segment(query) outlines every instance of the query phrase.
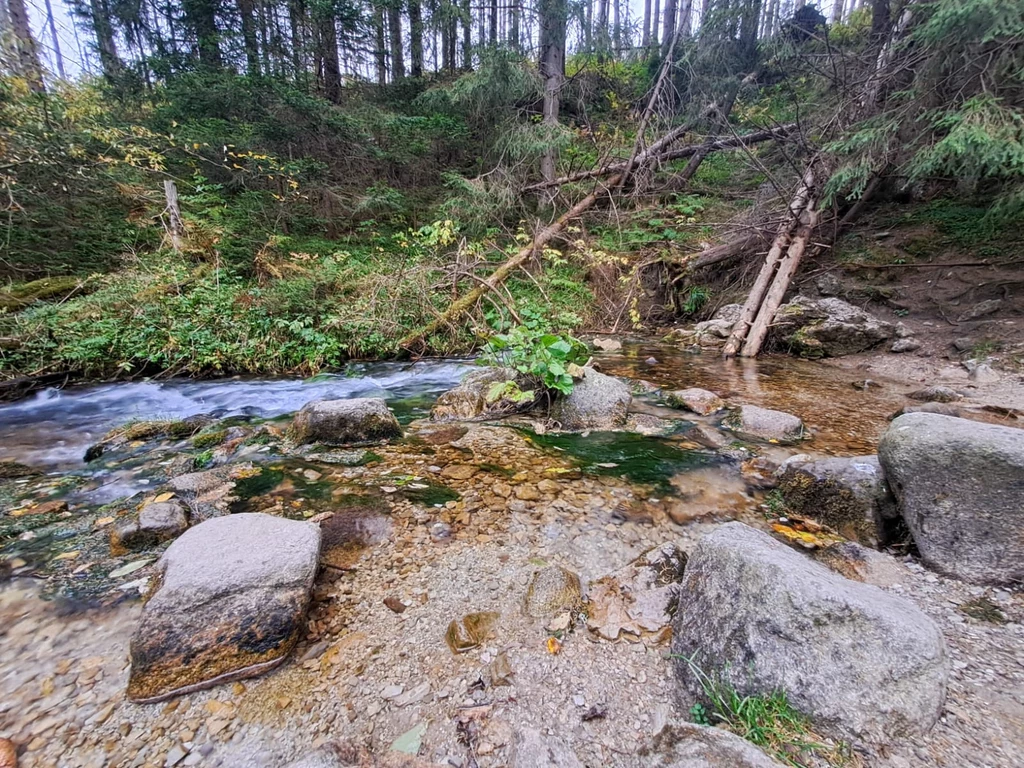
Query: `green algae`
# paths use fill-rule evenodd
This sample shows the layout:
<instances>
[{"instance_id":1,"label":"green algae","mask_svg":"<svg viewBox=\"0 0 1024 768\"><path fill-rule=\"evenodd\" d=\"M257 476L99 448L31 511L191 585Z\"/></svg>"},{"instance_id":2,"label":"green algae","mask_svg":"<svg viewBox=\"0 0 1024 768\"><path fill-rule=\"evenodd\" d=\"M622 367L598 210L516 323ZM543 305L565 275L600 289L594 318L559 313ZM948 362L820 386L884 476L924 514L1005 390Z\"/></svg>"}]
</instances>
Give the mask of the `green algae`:
<instances>
[{"instance_id":1,"label":"green algae","mask_svg":"<svg viewBox=\"0 0 1024 768\"><path fill-rule=\"evenodd\" d=\"M660 492L671 491L670 479L679 473L720 464L726 459L711 452L684 448L670 440L645 436L629 432L591 432L587 434L557 433L537 434L522 429L532 442L544 449L558 452L573 458L584 473L622 477L634 483L652 486Z\"/></svg>"}]
</instances>

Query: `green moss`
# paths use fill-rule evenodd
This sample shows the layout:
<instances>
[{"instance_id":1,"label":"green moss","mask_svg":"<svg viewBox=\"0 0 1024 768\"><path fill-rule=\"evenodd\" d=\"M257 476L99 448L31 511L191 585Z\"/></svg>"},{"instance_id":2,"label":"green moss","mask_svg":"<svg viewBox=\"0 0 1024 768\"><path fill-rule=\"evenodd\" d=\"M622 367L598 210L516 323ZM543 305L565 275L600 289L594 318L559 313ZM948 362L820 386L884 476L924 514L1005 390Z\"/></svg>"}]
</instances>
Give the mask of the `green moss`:
<instances>
[{"instance_id":1,"label":"green moss","mask_svg":"<svg viewBox=\"0 0 1024 768\"><path fill-rule=\"evenodd\" d=\"M419 483L428 486L424 488L411 488L407 486L401 486L401 494L410 501L428 506L442 506L451 501L455 501L460 498L460 494L445 485L437 483Z\"/></svg>"},{"instance_id":2,"label":"green moss","mask_svg":"<svg viewBox=\"0 0 1024 768\"><path fill-rule=\"evenodd\" d=\"M218 445L223 442L227 434L227 430L222 429L220 430L200 433L193 438L193 445L198 449L204 449L211 448Z\"/></svg>"},{"instance_id":3,"label":"green moss","mask_svg":"<svg viewBox=\"0 0 1024 768\"><path fill-rule=\"evenodd\" d=\"M986 596L982 596L967 601L959 606L959 609L968 616L977 620L994 624L1006 624L1008 620L1002 610Z\"/></svg>"}]
</instances>

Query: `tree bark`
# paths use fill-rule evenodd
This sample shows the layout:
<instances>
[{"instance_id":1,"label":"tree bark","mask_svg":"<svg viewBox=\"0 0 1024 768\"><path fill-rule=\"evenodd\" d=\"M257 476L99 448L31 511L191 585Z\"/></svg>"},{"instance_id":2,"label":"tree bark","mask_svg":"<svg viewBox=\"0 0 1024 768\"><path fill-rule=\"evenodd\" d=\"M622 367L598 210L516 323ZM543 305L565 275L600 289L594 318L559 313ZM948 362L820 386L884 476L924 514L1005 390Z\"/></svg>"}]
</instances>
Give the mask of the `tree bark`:
<instances>
[{"instance_id":1,"label":"tree bark","mask_svg":"<svg viewBox=\"0 0 1024 768\"><path fill-rule=\"evenodd\" d=\"M110 82L117 81L123 69L122 63L118 55L111 22L109 9L105 0L90 0L90 14L100 60L101 68L106 79Z\"/></svg>"},{"instance_id":2,"label":"tree bark","mask_svg":"<svg viewBox=\"0 0 1024 768\"><path fill-rule=\"evenodd\" d=\"M491 0L490 4L489 27L489 45L493 47L497 46L498 40L498 0Z\"/></svg>"},{"instance_id":3,"label":"tree bark","mask_svg":"<svg viewBox=\"0 0 1024 768\"><path fill-rule=\"evenodd\" d=\"M543 121L547 126L552 127L558 125L559 99L561 86L564 78L564 64L567 18L566 0L539 0L538 7L540 27L540 72L544 82ZM555 179L556 149L551 145L545 152L541 161L541 173L545 180Z\"/></svg>"},{"instance_id":4,"label":"tree bark","mask_svg":"<svg viewBox=\"0 0 1024 768\"><path fill-rule=\"evenodd\" d=\"M651 14L652 7L651 0L644 0L644 11L641 44L643 48L647 48L650 44L650 36Z\"/></svg>"},{"instance_id":5,"label":"tree bark","mask_svg":"<svg viewBox=\"0 0 1024 768\"><path fill-rule=\"evenodd\" d=\"M521 9L519 0L509 0L510 6L509 44L512 50L516 52L521 52L521 44L520 21Z\"/></svg>"},{"instance_id":6,"label":"tree bark","mask_svg":"<svg viewBox=\"0 0 1024 768\"><path fill-rule=\"evenodd\" d=\"M258 46L255 25L253 0L237 0L237 5L240 16L243 41L247 65L248 74L259 76L261 72Z\"/></svg>"},{"instance_id":7,"label":"tree bark","mask_svg":"<svg viewBox=\"0 0 1024 768\"><path fill-rule=\"evenodd\" d=\"M661 11L660 4L660 0L654 0L651 29L651 35L650 46L657 46L659 43L659 28Z\"/></svg>"},{"instance_id":8,"label":"tree bark","mask_svg":"<svg viewBox=\"0 0 1024 768\"><path fill-rule=\"evenodd\" d=\"M374 38L374 48L376 76L378 86L382 87L386 85L387 79L387 59L385 33L384 10L382 6L378 4L373 8Z\"/></svg>"},{"instance_id":9,"label":"tree bark","mask_svg":"<svg viewBox=\"0 0 1024 768\"><path fill-rule=\"evenodd\" d=\"M682 4L678 13L678 27L680 31L680 38L689 38L692 34L692 10L693 0L681 0Z\"/></svg>"},{"instance_id":10,"label":"tree bark","mask_svg":"<svg viewBox=\"0 0 1024 768\"><path fill-rule=\"evenodd\" d=\"M46 20L48 28L50 33L58 75L61 80L67 79L64 63L54 17L51 0L45 0Z\"/></svg>"},{"instance_id":11,"label":"tree bark","mask_svg":"<svg viewBox=\"0 0 1024 768\"><path fill-rule=\"evenodd\" d=\"M168 235L174 252L181 252L184 228L179 205L178 194L174 180L164 180L164 186L166 205L165 209L168 216Z\"/></svg>"},{"instance_id":12,"label":"tree bark","mask_svg":"<svg viewBox=\"0 0 1024 768\"><path fill-rule=\"evenodd\" d=\"M329 100L336 103L340 100L341 92L341 78L336 23L333 11L329 8L325 8L319 11L320 16L317 22L317 55L320 65L324 96Z\"/></svg>"},{"instance_id":13,"label":"tree bark","mask_svg":"<svg viewBox=\"0 0 1024 768\"><path fill-rule=\"evenodd\" d=\"M669 49L675 36L677 16L678 0L665 0L662 40L662 58L669 56Z\"/></svg>"},{"instance_id":14,"label":"tree bark","mask_svg":"<svg viewBox=\"0 0 1024 768\"><path fill-rule=\"evenodd\" d=\"M387 8L388 25L391 59L391 67L392 81L397 82L405 78L405 73L401 16L401 8L398 0L389 0Z\"/></svg>"},{"instance_id":15,"label":"tree bark","mask_svg":"<svg viewBox=\"0 0 1024 768\"><path fill-rule=\"evenodd\" d=\"M751 327L740 354L744 357L755 357L759 354L761 347L786 291L806 251L807 245L819 218L819 212L816 207L816 201L812 198L808 202L801 216L801 222L788 247L786 255L779 264L778 271Z\"/></svg>"},{"instance_id":16,"label":"tree bark","mask_svg":"<svg viewBox=\"0 0 1024 768\"><path fill-rule=\"evenodd\" d=\"M423 76L423 24L420 0L409 0L408 7L408 12L410 23L410 58L411 76L417 78Z\"/></svg>"},{"instance_id":17,"label":"tree bark","mask_svg":"<svg viewBox=\"0 0 1024 768\"><path fill-rule=\"evenodd\" d=\"M462 51L463 69L471 72L473 63L472 24L472 12L470 0L463 0L461 13L462 31Z\"/></svg>"},{"instance_id":18,"label":"tree bark","mask_svg":"<svg viewBox=\"0 0 1024 768\"><path fill-rule=\"evenodd\" d=\"M24 0L8 0L8 12L12 31L15 50L15 64L18 74L25 79L33 92L40 93L45 92L42 68L39 57L37 44L32 34L28 12Z\"/></svg>"},{"instance_id":19,"label":"tree bark","mask_svg":"<svg viewBox=\"0 0 1024 768\"><path fill-rule=\"evenodd\" d=\"M740 316L735 325L723 349L723 357L734 357L739 350L764 299L784 250L789 246L794 231L807 204L814 178L812 169L808 169L789 206L789 214L783 223L767 255L761 270L749 293Z\"/></svg>"}]
</instances>

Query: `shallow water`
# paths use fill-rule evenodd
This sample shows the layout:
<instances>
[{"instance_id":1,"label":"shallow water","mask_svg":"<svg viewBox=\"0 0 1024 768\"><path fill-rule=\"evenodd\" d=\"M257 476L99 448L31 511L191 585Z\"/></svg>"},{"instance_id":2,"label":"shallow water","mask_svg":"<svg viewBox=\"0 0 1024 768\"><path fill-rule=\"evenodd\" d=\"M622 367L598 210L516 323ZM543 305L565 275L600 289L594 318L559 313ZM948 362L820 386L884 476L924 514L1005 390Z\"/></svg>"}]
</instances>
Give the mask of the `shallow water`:
<instances>
[{"instance_id":1,"label":"shallow water","mask_svg":"<svg viewBox=\"0 0 1024 768\"><path fill-rule=\"evenodd\" d=\"M784 356L768 356L754 360L740 359L724 360L713 352L692 354L671 346L658 344L625 345L621 352L600 354L596 359L602 371L610 374L649 381L667 389L698 387L714 391L731 404L751 404L792 413L802 418L814 437L806 446L810 451L840 455L873 454L890 416L907 402L900 384L878 380L879 387L865 391L854 387L857 375L821 363Z\"/></svg>"},{"instance_id":2,"label":"shallow water","mask_svg":"<svg viewBox=\"0 0 1024 768\"><path fill-rule=\"evenodd\" d=\"M459 360L434 360L411 363L352 364L344 374L328 374L309 379L263 379L239 378L199 381L179 380L116 383L62 390L47 389L24 401L0 407L0 460L15 460L34 466L80 466L86 448L100 439L110 429L132 420L177 419L203 414L222 417L245 415L269 419L293 412L312 400L357 397L382 397L401 405L395 409L407 419L423 414L434 396L452 387L473 367L471 362Z\"/></svg>"},{"instance_id":3,"label":"shallow water","mask_svg":"<svg viewBox=\"0 0 1024 768\"><path fill-rule=\"evenodd\" d=\"M237 378L201 381L185 380L127 382L60 390L47 389L24 401L0 407L0 460L15 460L38 467L72 468L81 465L84 451L112 428L132 420L177 419L202 414L218 417L241 416L272 418L293 412L314 399L384 396L403 422L425 415L437 394L455 385L474 364L465 360L427 360L414 363L353 364L344 374L328 374L306 380ZM713 353L694 355L663 344L630 344L620 352L599 355L597 359L604 372L636 379L645 379L665 388L703 387L717 392L732 403L750 403L792 412L804 419L814 436L807 448L824 453L849 454L872 453L889 415L905 402L897 385L864 391L853 388L854 375L819 363L778 356L760 359L723 361Z\"/></svg>"}]
</instances>

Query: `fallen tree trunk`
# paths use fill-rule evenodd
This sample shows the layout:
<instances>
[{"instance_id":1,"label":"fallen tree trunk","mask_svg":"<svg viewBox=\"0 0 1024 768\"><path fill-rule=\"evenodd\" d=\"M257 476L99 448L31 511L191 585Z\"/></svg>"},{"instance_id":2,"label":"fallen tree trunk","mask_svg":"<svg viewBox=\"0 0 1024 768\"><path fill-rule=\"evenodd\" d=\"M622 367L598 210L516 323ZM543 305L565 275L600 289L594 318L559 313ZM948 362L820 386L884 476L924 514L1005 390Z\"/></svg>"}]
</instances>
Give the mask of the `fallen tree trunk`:
<instances>
[{"instance_id":1,"label":"fallen tree trunk","mask_svg":"<svg viewBox=\"0 0 1024 768\"><path fill-rule=\"evenodd\" d=\"M632 164L632 170L654 161L669 161L704 153L746 146L774 139L784 138L796 128L796 124L789 124L778 128L766 129L741 136L722 137L672 150L668 148L692 128L688 125L677 128L636 156ZM626 161L606 165L600 168L576 173L551 180L536 183L523 188L524 193L566 184L620 173L625 175L631 163Z\"/></svg>"},{"instance_id":2,"label":"fallen tree trunk","mask_svg":"<svg viewBox=\"0 0 1024 768\"><path fill-rule=\"evenodd\" d=\"M723 357L734 357L744 340L770 285L783 253L790 245L793 233L807 204L814 181L813 168L808 168L789 206L789 215L780 227L777 235L766 257L765 262L750 292L739 317L723 349Z\"/></svg>"},{"instance_id":3,"label":"fallen tree trunk","mask_svg":"<svg viewBox=\"0 0 1024 768\"><path fill-rule=\"evenodd\" d=\"M444 327L451 324L474 306L481 297L494 290L513 272L540 250L570 222L588 209L621 180L618 175L608 180L606 185L597 188L552 223L539 232L530 244L520 250L494 270L491 274L476 287L452 303L447 310L426 326L402 339L399 343L400 347L411 352L418 352L427 337Z\"/></svg>"},{"instance_id":4,"label":"fallen tree trunk","mask_svg":"<svg viewBox=\"0 0 1024 768\"><path fill-rule=\"evenodd\" d=\"M744 357L757 357L770 326L792 279L804 255L811 236L818 223L820 215L816 207L817 201L813 198L808 201L802 214L800 224L787 250L786 256L781 261L774 279L751 327L740 354Z\"/></svg>"}]
</instances>

